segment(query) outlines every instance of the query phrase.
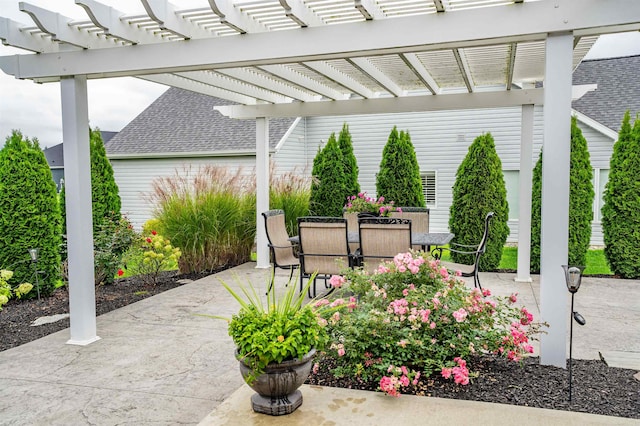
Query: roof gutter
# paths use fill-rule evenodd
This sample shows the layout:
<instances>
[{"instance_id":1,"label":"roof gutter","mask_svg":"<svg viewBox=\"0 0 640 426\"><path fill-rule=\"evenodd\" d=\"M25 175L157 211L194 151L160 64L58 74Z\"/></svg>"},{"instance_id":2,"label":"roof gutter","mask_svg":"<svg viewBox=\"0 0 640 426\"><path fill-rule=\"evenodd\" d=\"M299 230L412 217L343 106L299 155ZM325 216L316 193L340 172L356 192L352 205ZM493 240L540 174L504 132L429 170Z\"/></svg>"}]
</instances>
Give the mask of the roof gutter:
<instances>
[{"instance_id":1,"label":"roof gutter","mask_svg":"<svg viewBox=\"0 0 640 426\"><path fill-rule=\"evenodd\" d=\"M255 150L234 151L228 150L226 151L213 151L179 152L142 153L107 153L107 158L114 160L152 159L165 159L169 158L173 159L182 158L194 158L217 157L230 157L251 156L255 156L256 154ZM273 154L276 149L270 148L269 153Z\"/></svg>"}]
</instances>

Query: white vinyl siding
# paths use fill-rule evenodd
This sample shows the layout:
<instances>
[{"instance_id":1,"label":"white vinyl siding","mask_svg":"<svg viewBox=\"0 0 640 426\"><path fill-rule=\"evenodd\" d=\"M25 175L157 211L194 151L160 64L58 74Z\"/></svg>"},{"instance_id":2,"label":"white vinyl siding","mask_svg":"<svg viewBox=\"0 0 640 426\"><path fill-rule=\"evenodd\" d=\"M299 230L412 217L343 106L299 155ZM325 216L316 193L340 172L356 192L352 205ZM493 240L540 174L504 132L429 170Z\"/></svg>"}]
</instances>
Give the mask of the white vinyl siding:
<instances>
[{"instance_id":1,"label":"white vinyl siding","mask_svg":"<svg viewBox=\"0 0 640 426\"><path fill-rule=\"evenodd\" d=\"M505 170L503 172L506 189L507 200L509 209L509 220L517 220L519 215L519 170Z\"/></svg>"}]
</instances>

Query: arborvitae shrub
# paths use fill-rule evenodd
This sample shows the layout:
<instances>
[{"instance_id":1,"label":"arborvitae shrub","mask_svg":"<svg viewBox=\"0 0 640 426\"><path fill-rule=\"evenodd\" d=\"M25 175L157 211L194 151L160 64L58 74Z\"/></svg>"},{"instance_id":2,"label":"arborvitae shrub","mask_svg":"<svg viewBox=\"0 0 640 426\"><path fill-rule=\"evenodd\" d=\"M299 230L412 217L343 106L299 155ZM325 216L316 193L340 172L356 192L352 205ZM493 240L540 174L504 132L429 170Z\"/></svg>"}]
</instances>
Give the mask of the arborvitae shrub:
<instances>
[{"instance_id":1,"label":"arborvitae shrub","mask_svg":"<svg viewBox=\"0 0 640 426\"><path fill-rule=\"evenodd\" d=\"M57 190L45 157L36 139L30 140L17 131L13 131L0 153L0 228L0 268L14 270L13 283L31 282L34 286L31 296L37 293L34 271L30 261L28 250L32 248L39 248L38 262L40 294L47 295L52 292L60 276L61 217L57 197Z\"/></svg>"},{"instance_id":2,"label":"arborvitae shrub","mask_svg":"<svg viewBox=\"0 0 640 426\"><path fill-rule=\"evenodd\" d=\"M378 175L376 179L376 189L378 197L384 197L387 202L392 201L398 206L425 207L425 201L417 158L409 134L402 131L398 134L397 128L393 127L387 143L384 147Z\"/></svg>"},{"instance_id":3,"label":"arborvitae shrub","mask_svg":"<svg viewBox=\"0 0 640 426\"><path fill-rule=\"evenodd\" d=\"M586 266L586 257L591 237L591 224L593 217L593 207L594 192L592 180L593 176L587 142L578 126L576 117L572 117L571 124L570 182L569 209L568 264ZM531 270L535 272L540 271L541 241L541 203L542 153L533 172L532 209L531 260Z\"/></svg>"},{"instance_id":4,"label":"arborvitae shrub","mask_svg":"<svg viewBox=\"0 0 640 426\"><path fill-rule=\"evenodd\" d=\"M332 134L320 155L320 160L314 162L314 183L311 190L310 209L314 215L323 216L342 216L342 209L347 199L343 199L345 192L345 176L343 170L343 160L342 155L334 134Z\"/></svg>"},{"instance_id":5,"label":"arborvitae shrub","mask_svg":"<svg viewBox=\"0 0 640 426\"><path fill-rule=\"evenodd\" d=\"M640 232L637 227L640 222L640 156L640 117L636 116L633 129L630 124L630 115L628 110L624 116L618 139L614 145L610 165L609 176L604 193L604 203L601 213L605 247L604 252L612 272L625 278L640 278Z\"/></svg>"},{"instance_id":6,"label":"arborvitae shrub","mask_svg":"<svg viewBox=\"0 0 640 426\"><path fill-rule=\"evenodd\" d=\"M121 201L119 195L119 190L114 178L114 174L113 169L106 155L105 149L99 129L90 131L91 180L92 186L92 207L94 232L96 232L105 221L115 222L120 220L120 215Z\"/></svg>"},{"instance_id":7,"label":"arborvitae shrub","mask_svg":"<svg viewBox=\"0 0 640 426\"><path fill-rule=\"evenodd\" d=\"M454 242L459 244L474 245L479 243L483 235L487 213L493 211L495 215L490 225L489 237L485 253L481 258L479 266L481 271L494 270L498 268L503 250L509 231L507 224L509 210L506 195L506 188L500 159L497 154L493 138L489 132L477 137L469 148L468 153L458 168L453 189L453 200L450 209L449 228L455 235ZM472 255L462 255L451 252L453 262L468 264L472 264L475 260Z\"/></svg>"},{"instance_id":8,"label":"arborvitae shrub","mask_svg":"<svg viewBox=\"0 0 640 426\"><path fill-rule=\"evenodd\" d=\"M338 138L338 142L343 158L345 181L345 192L344 201L348 196L357 195L360 191L360 186L358 180L359 171L356 158L353 151L352 139L349 130L348 126L345 122Z\"/></svg>"}]
</instances>

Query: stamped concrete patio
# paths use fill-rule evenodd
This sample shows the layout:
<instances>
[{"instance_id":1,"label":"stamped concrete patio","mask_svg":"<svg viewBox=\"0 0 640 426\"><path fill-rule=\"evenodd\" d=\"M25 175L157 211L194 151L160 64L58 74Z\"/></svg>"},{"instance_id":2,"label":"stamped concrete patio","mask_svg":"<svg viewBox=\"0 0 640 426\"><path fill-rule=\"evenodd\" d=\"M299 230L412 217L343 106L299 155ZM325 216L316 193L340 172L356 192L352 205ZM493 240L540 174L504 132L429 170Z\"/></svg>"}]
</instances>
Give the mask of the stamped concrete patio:
<instances>
[{"instance_id":1,"label":"stamped concrete patio","mask_svg":"<svg viewBox=\"0 0 640 426\"><path fill-rule=\"evenodd\" d=\"M331 388L304 386L302 390L307 402L293 415L275 418L252 414L248 396L251 391L242 381L233 354L233 345L226 331L226 322L198 316L197 313L228 316L237 311L237 304L219 284L219 278L232 283L235 276L265 288L269 271L255 268L255 264L249 263L147 299L98 317L98 334L102 339L86 347L66 345L70 332L66 330L0 353L0 425L118 425L122 424L283 425L389 424L421 418L422 424L465 424L473 420L474 425L495 423L496 419L517 418L520 424L639 424L636 420L496 404L420 397L387 398L378 393ZM576 298L576 308L587 320L585 327L574 327L574 358L599 359L601 355L610 365L640 370L640 281L586 278ZM497 294L519 293L519 300L538 318L539 285L535 275L533 284L516 284L513 274L483 273L481 277L483 285ZM281 270L277 276L277 285L281 289L289 274Z\"/></svg>"}]
</instances>

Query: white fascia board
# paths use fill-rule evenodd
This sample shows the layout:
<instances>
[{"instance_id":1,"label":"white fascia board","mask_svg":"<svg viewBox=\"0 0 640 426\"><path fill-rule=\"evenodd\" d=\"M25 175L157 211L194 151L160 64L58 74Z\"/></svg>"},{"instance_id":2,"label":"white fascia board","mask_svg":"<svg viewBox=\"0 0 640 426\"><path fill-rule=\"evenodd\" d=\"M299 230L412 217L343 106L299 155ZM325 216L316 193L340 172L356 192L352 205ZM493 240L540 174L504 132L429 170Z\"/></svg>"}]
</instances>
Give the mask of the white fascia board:
<instances>
[{"instance_id":1,"label":"white fascia board","mask_svg":"<svg viewBox=\"0 0 640 426\"><path fill-rule=\"evenodd\" d=\"M297 117L292 124L285 133L277 144L273 152L278 152L282 147L282 146L286 141L299 123L302 119L302 117Z\"/></svg>"},{"instance_id":2,"label":"white fascia board","mask_svg":"<svg viewBox=\"0 0 640 426\"><path fill-rule=\"evenodd\" d=\"M221 157L232 157L255 156L256 154L255 149L251 150L235 151L226 151L180 152L139 153L117 153L107 154L107 157L112 160L122 160L145 159L187 158ZM272 149L269 149L271 153L276 152Z\"/></svg>"},{"instance_id":3,"label":"white fascia board","mask_svg":"<svg viewBox=\"0 0 640 426\"><path fill-rule=\"evenodd\" d=\"M412 112L506 107L543 103L544 88L534 89L488 92L462 93L458 94L409 96L399 98L393 97L362 100L358 99L335 101L326 101L273 105L260 105L250 106L240 105L218 106L214 108L226 116L238 119L249 119L259 117L276 118L295 117L330 116Z\"/></svg>"},{"instance_id":4,"label":"white fascia board","mask_svg":"<svg viewBox=\"0 0 640 426\"><path fill-rule=\"evenodd\" d=\"M618 138L618 132L609 128L601 123L585 115L574 109L572 109L572 115L576 116L577 120L610 138L615 142Z\"/></svg>"},{"instance_id":5,"label":"white fascia board","mask_svg":"<svg viewBox=\"0 0 640 426\"><path fill-rule=\"evenodd\" d=\"M548 33L575 31L584 35L604 33L614 30L640 30L640 0L620 0L604 2L600 0L557 0L528 2L514 6L479 8L446 13L377 20L293 30L142 45L38 55L20 55L17 60L10 57L0 57L0 69L20 79L80 75L107 77L261 65L334 59L398 53L408 53L436 48L455 48L544 39ZM477 22L492 22L492 25L478 27Z\"/></svg>"}]
</instances>

